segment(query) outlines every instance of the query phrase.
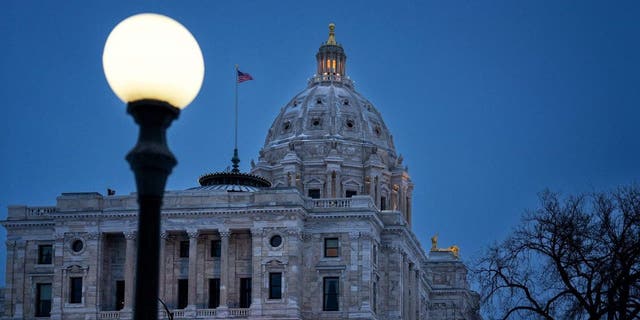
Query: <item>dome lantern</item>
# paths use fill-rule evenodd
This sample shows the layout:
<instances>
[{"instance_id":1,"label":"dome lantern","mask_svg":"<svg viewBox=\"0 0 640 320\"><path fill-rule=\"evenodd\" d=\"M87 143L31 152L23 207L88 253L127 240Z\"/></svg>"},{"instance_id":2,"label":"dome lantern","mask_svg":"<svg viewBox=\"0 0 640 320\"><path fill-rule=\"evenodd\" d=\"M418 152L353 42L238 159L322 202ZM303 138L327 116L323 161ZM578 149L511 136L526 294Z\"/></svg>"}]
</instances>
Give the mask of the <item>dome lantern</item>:
<instances>
[{"instance_id":1,"label":"dome lantern","mask_svg":"<svg viewBox=\"0 0 640 320\"><path fill-rule=\"evenodd\" d=\"M317 62L317 72L316 76L325 81L341 81L346 75L346 56L341 45L336 42L335 37L335 26L332 22L329 26L329 36L327 41L323 43L316 54Z\"/></svg>"}]
</instances>

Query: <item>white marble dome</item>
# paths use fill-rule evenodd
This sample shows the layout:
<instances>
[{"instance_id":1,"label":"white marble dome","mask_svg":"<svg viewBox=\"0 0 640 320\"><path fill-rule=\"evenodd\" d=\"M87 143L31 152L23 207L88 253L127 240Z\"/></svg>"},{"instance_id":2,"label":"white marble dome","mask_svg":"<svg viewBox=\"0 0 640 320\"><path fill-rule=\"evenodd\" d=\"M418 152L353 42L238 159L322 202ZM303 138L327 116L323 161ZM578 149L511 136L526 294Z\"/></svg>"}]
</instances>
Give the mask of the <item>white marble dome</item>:
<instances>
[{"instance_id":1,"label":"white marble dome","mask_svg":"<svg viewBox=\"0 0 640 320\"><path fill-rule=\"evenodd\" d=\"M263 177L271 182L273 187L294 187L310 198L347 198L357 195L370 195L381 210L399 210L404 214L406 221L410 223L411 199L413 185L400 156L396 152L392 136L374 105L354 89L353 82L346 75L346 55L342 46L335 41L334 26L330 25L329 39L321 45L316 55L317 69L304 90L294 96L279 112L269 130L257 164L252 163L252 173Z\"/></svg>"},{"instance_id":2,"label":"white marble dome","mask_svg":"<svg viewBox=\"0 0 640 320\"><path fill-rule=\"evenodd\" d=\"M322 81L322 76L316 76L310 80L307 88L293 97L289 103L283 107L270 128L265 143L265 150L297 140L340 140L372 144L394 156L396 154L391 135L378 111L368 100L355 90L349 79L341 79L337 81Z\"/></svg>"}]
</instances>

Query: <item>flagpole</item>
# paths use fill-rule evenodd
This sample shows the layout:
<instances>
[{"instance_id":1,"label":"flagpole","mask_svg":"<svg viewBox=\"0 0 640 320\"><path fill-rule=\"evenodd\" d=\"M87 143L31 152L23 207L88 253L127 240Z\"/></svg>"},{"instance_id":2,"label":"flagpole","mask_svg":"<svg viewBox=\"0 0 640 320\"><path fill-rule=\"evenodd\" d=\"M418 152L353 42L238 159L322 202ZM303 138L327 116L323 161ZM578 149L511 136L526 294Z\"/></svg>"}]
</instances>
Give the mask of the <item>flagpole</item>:
<instances>
[{"instance_id":1,"label":"flagpole","mask_svg":"<svg viewBox=\"0 0 640 320\"><path fill-rule=\"evenodd\" d=\"M239 172L238 164L240 161L238 154L237 146L238 140L238 88L239 84L238 73L238 64L235 64L235 76L234 74L235 80L235 118L234 141L234 154L232 159L233 167L232 172Z\"/></svg>"}]
</instances>

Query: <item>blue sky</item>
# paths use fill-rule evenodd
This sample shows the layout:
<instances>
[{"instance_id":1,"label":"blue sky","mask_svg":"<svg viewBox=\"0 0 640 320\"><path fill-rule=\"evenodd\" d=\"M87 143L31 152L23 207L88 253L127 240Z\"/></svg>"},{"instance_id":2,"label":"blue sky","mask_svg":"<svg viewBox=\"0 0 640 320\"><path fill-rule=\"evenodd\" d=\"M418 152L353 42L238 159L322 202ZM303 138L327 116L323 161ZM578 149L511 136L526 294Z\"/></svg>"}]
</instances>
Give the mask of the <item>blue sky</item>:
<instances>
[{"instance_id":1,"label":"blue sky","mask_svg":"<svg viewBox=\"0 0 640 320\"><path fill-rule=\"evenodd\" d=\"M476 256L482 248L502 238L518 221L522 211L537 206L537 193L546 187L567 194L611 189L617 185L640 181L640 146L638 124L640 117L640 23L640 3L633 1L600 2L586 1L271 1L2 1L0 5L0 95L4 112L0 120L0 208L0 217L5 217L8 204L53 205L60 192L95 191L105 193L109 187L124 195L135 190L134 179L123 157L136 141L137 128L105 81L101 63L102 48L110 30L122 19L142 11L169 15L184 24L200 42L207 68L201 93L169 130L169 143L179 162L168 183L168 189L183 189L195 186L201 174L226 168L232 155L234 63L256 78L240 87L240 154L244 171L262 146L268 129L281 107L303 88L315 69L315 51L326 38L328 22L336 23L336 37L348 54L347 74L382 114L414 182L414 231L428 249L430 237L438 231L442 247L458 243L466 260ZM0 282L4 280L4 263L0 263ZM0 248L0 260L4 260L5 248Z\"/></svg>"}]
</instances>

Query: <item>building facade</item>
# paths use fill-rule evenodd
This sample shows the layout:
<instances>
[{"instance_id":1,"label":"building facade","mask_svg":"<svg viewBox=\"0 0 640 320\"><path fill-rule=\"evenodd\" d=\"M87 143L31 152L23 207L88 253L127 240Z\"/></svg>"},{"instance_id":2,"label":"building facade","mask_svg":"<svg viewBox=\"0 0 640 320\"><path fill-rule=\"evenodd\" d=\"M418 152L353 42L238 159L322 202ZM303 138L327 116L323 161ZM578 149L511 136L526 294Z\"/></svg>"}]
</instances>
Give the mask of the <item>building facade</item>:
<instances>
[{"instance_id":1,"label":"building facade","mask_svg":"<svg viewBox=\"0 0 640 320\"><path fill-rule=\"evenodd\" d=\"M457 247L440 249L435 238L428 253L411 230L413 184L380 114L372 104L354 89L353 83L346 75L346 56L343 47L335 41L334 26L330 25L329 39L321 46L316 56L317 70L304 89L283 107L269 130L257 163L252 162L251 175L234 172L208 174L200 178L200 186L186 190L166 192L162 212L161 270L159 316L167 319L169 311L177 319L249 318L253 319L479 319L477 294L470 290L466 278L467 269L459 259ZM4 319L131 319L136 249L137 211L136 195L102 195L98 193L62 193L52 207L11 206L3 225L7 230L7 258Z\"/></svg>"}]
</instances>

